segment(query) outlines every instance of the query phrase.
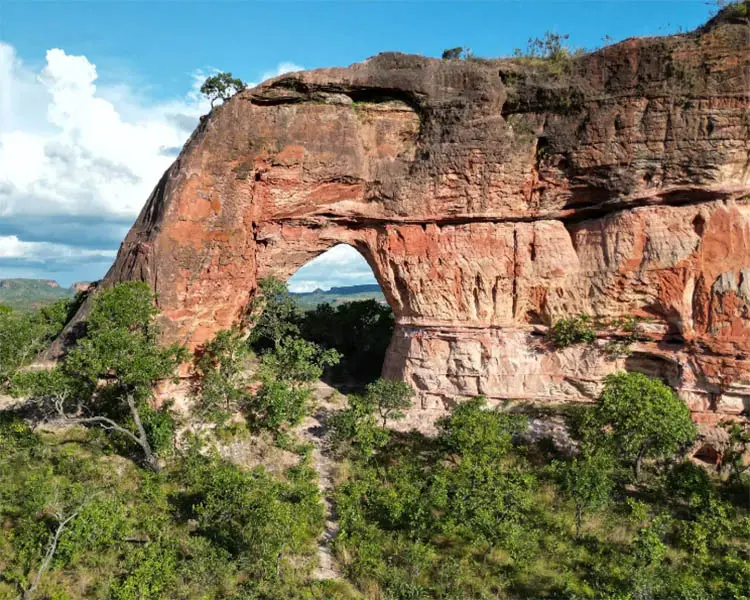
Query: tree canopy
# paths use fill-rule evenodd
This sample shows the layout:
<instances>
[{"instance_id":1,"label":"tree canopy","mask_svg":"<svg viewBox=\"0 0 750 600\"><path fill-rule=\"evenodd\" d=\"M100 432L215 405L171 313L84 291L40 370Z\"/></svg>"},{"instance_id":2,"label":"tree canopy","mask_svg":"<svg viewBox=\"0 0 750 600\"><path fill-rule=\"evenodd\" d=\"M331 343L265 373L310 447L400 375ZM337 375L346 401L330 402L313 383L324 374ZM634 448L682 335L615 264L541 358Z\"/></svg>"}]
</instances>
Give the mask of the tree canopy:
<instances>
[{"instance_id":1,"label":"tree canopy","mask_svg":"<svg viewBox=\"0 0 750 600\"><path fill-rule=\"evenodd\" d=\"M246 85L241 79L233 77L231 72L221 72L206 78L199 91L210 100L212 108L217 100L225 101L235 94L245 89Z\"/></svg>"}]
</instances>

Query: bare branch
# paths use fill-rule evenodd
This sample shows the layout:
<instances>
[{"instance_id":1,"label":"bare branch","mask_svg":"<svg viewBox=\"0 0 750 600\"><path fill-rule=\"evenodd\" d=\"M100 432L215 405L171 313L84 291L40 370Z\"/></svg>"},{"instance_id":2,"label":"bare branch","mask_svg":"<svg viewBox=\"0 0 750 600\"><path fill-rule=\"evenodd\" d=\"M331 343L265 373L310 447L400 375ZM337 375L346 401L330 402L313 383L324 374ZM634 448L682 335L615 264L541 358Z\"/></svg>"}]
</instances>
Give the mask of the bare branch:
<instances>
[{"instance_id":1,"label":"bare branch","mask_svg":"<svg viewBox=\"0 0 750 600\"><path fill-rule=\"evenodd\" d=\"M133 396L129 395L127 399L127 403L134 421L137 431L137 435L128 429L120 425L110 418L99 415L90 417L71 417L65 412L64 405L64 401L60 398L55 398L54 401L55 408L61 420L68 424L96 425L105 430L109 431L113 431L124 436L139 446L144 453L147 465L154 471L160 471L159 466L150 444Z\"/></svg>"},{"instance_id":2,"label":"bare branch","mask_svg":"<svg viewBox=\"0 0 750 600\"><path fill-rule=\"evenodd\" d=\"M24 590L23 597L24 600L31 600L40 582L41 578L50 566L56 552L60 537L66 527L72 520L78 516L80 508L59 522L55 531L49 543L43 560L38 570L30 587Z\"/></svg>"}]
</instances>

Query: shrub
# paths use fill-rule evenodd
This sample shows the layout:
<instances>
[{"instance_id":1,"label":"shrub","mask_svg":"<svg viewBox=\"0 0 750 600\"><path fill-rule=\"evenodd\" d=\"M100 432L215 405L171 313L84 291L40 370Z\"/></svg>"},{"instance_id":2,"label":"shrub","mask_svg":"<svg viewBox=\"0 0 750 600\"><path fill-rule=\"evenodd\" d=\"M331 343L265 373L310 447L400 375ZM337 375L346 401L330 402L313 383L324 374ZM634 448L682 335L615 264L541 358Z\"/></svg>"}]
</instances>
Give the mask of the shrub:
<instances>
[{"instance_id":1,"label":"shrub","mask_svg":"<svg viewBox=\"0 0 750 600\"><path fill-rule=\"evenodd\" d=\"M61 300L32 314L19 314L4 306L0 312L0 391L6 391L10 388L12 379L19 370L31 362L59 333L67 321L72 304L65 300Z\"/></svg>"},{"instance_id":2,"label":"shrub","mask_svg":"<svg viewBox=\"0 0 750 600\"><path fill-rule=\"evenodd\" d=\"M277 347L286 338L299 334L299 324L302 314L294 297L289 293L285 283L275 277L270 277L260 280L256 295L251 302L248 308L248 318L249 324L252 328L249 339L250 343L258 350Z\"/></svg>"},{"instance_id":3,"label":"shrub","mask_svg":"<svg viewBox=\"0 0 750 600\"><path fill-rule=\"evenodd\" d=\"M561 349L577 343L592 343L596 338L596 334L593 328L591 319L588 315L583 314L572 317L561 319L554 323L549 332L549 337L556 348Z\"/></svg>"},{"instance_id":4,"label":"shrub","mask_svg":"<svg viewBox=\"0 0 750 600\"><path fill-rule=\"evenodd\" d=\"M600 397L593 416L595 425L602 440L613 445L616 456L633 467L635 478L639 477L643 458L668 458L690 445L695 438L696 430L687 407L676 395L673 390L657 379L638 373L617 373L606 378L604 389Z\"/></svg>"},{"instance_id":5,"label":"shrub","mask_svg":"<svg viewBox=\"0 0 750 600\"><path fill-rule=\"evenodd\" d=\"M224 420L246 402L249 394L247 390L249 383L246 373L246 363L250 350L245 336L237 329L219 331L214 339L203 347L196 365L201 376L196 390L199 400L197 407L200 415L210 417L220 422Z\"/></svg>"},{"instance_id":6,"label":"shrub","mask_svg":"<svg viewBox=\"0 0 750 600\"><path fill-rule=\"evenodd\" d=\"M461 59L465 49L464 47L456 47L454 48L443 50L442 57L443 60L456 60Z\"/></svg>"}]
</instances>

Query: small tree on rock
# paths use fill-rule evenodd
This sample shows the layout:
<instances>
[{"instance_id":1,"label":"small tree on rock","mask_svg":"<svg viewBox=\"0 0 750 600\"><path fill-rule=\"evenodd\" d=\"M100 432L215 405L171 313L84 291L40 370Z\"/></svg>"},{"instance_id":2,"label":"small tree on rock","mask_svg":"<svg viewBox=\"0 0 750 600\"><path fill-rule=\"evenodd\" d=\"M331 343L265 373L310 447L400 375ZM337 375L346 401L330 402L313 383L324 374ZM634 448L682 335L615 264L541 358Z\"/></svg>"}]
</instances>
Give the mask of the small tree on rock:
<instances>
[{"instance_id":1,"label":"small tree on rock","mask_svg":"<svg viewBox=\"0 0 750 600\"><path fill-rule=\"evenodd\" d=\"M245 89L246 85L240 78L233 78L231 72L221 72L207 78L200 88L200 92L211 101L211 107L213 107L215 102L219 100L225 101L235 94Z\"/></svg>"}]
</instances>

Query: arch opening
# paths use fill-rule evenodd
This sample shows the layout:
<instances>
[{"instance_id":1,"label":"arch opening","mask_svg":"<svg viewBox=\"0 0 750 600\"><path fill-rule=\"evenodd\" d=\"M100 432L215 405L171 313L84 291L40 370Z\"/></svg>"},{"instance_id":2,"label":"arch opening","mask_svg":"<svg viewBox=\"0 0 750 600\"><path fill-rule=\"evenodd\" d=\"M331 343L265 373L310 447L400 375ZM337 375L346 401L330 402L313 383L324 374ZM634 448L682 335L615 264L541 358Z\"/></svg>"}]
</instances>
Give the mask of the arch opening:
<instances>
[{"instance_id":1,"label":"arch opening","mask_svg":"<svg viewBox=\"0 0 750 600\"><path fill-rule=\"evenodd\" d=\"M288 288L302 310L300 332L303 337L326 348L335 348L341 355L341 362L324 373L324 381L341 391L349 392L360 388L381 376L386 355L392 340L395 322L393 311L386 298L371 266L354 246L342 243L329 248L299 268L287 281Z\"/></svg>"}]
</instances>

